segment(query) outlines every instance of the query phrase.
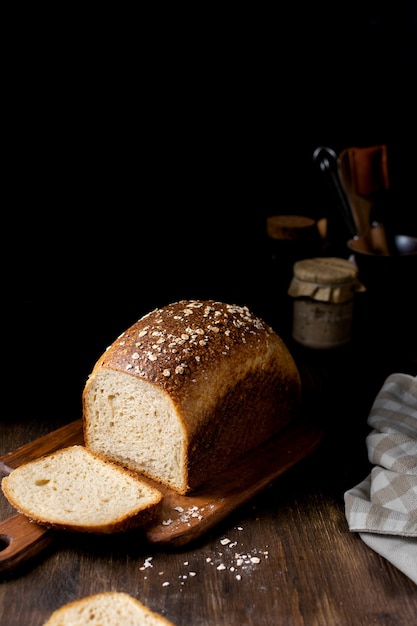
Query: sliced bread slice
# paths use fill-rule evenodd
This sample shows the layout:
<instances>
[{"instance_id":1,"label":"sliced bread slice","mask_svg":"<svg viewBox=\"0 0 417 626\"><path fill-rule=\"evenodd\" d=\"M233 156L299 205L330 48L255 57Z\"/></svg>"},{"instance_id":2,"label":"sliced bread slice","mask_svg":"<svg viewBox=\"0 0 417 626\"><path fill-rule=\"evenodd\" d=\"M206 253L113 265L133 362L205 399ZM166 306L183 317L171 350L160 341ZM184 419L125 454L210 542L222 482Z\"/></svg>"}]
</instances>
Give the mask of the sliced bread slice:
<instances>
[{"instance_id":1,"label":"sliced bread slice","mask_svg":"<svg viewBox=\"0 0 417 626\"><path fill-rule=\"evenodd\" d=\"M111 462L102 459L81 445L73 445L19 466L3 479L1 485L3 493L12 506L31 520L50 528L104 534L127 530L145 524L153 519L157 512L163 496L161 492L144 481L136 474Z\"/></svg>"},{"instance_id":2,"label":"sliced bread slice","mask_svg":"<svg viewBox=\"0 0 417 626\"><path fill-rule=\"evenodd\" d=\"M52 613L50 617L42 626L87 626L132 626L174 626L174 624L158 613L153 611L132 596L123 592L109 591L96 594L65 604Z\"/></svg>"}]
</instances>

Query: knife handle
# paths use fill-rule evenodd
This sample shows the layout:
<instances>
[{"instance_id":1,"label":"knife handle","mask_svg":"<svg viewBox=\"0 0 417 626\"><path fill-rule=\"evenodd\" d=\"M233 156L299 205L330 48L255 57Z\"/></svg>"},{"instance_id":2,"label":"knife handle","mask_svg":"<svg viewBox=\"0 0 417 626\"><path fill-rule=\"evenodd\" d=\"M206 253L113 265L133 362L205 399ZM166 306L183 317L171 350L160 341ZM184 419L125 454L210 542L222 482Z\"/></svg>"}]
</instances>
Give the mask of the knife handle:
<instances>
[{"instance_id":1,"label":"knife handle","mask_svg":"<svg viewBox=\"0 0 417 626\"><path fill-rule=\"evenodd\" d=\"M18 514L0 522L0 573L11 571L40 553L53 541L54 535L53 531L32 522L22 514Z\"/></svg>"}]
</instances>

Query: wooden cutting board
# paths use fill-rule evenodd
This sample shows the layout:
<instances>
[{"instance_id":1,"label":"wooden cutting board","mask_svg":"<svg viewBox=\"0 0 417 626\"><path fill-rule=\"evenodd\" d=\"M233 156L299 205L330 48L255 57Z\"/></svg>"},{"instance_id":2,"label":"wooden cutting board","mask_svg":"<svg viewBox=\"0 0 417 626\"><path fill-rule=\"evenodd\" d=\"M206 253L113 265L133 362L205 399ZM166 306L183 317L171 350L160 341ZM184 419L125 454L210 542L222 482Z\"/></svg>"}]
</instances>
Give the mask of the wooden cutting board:
<instances>
[{"instance_id":1,"label":"wooden cutting board","mask_svg":"<svg viewBox=\"0 0 417 626\"><path fill-rule=\"evenodd\" d=\"M322 431L314 425L298 421L256 449L242 456L240 460L208 481L205 485L191 494L183 496L148 479L143 479L162 491L164 496L160 515L143 531L145 540L152 544L176 547L182 546L197 539L235 510L259 493L281 475L314 451L322 439ZM23 515L18 514L0 523L0 542L6 547L0 553L0 572L10 571L38 554L52 542L58 539L61 531L50 530L30 521ZM69 445L83 444L82 420L77 420L7 454L0 458L0 475L5 476L21 464Z\"/></svg>"}]
</instances>

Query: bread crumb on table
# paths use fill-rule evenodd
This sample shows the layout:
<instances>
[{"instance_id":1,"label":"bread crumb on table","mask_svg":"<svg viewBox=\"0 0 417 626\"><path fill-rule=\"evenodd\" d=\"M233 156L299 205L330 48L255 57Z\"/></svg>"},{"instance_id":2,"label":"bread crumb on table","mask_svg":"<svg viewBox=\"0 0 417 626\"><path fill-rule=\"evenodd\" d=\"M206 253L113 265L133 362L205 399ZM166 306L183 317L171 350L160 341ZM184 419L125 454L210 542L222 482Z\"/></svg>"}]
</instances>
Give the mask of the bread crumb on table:
<instances>
[{"instance_id":1,"label":"bread crumb on table","mask_svg":"<svg viewBox=\"0 0 417 626\"><path fill-rule=\"evenodd\" d=\"M242 579L244 575L251 575L264 560L268 559L270 552L266 549L258 549L254 548L249 551L235 551L238 541L232 541L229 537L223 536L219 540L222 549L210 555L204 557L204 563L209 566L214 566L220 574L230 572L238 582ZM190 562L186 559L183 564L187 570L179 574L178 578L182 586L190 578L194 578L200 574L194 562L192 569L188 569ZM139 570L143 571L153 567L152 561L153 557L151 556L146 558ZM180 514L185 514L183 507L175 507ZM170 585L170 581L164 581L161 586L166 587ZM244 530L242 526L238 526L234 529L240 532ZM161 571L157 574L161 576L165 573ZM198 509L198 507L190 507L190 509Z\"/></svg>"}]
</instances>

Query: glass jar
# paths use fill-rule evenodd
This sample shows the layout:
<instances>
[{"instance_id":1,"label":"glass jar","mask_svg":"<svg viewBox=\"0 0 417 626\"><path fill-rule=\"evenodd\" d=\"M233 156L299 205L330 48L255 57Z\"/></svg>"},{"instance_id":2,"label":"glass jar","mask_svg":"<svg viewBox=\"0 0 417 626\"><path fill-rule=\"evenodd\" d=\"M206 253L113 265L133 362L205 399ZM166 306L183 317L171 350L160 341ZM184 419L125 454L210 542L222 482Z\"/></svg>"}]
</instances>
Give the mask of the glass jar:
<instances>
[{"instance_id":1,"label":"glass jar","mask_svg":"<svg viewBox=\"0 0 417 626\"><path fill-rule=\"evenodd\" d=\"M336 257L318 257L297 261L293 267L293 277L287 293L293 298L293 308L292 335L295 341L309 348L322 349L328 349L340 347L349 343L352 335L354 298L356 291L364 289L357 279L358 271L356 265L349 261Z\"/></svg>"}]
</instances>

